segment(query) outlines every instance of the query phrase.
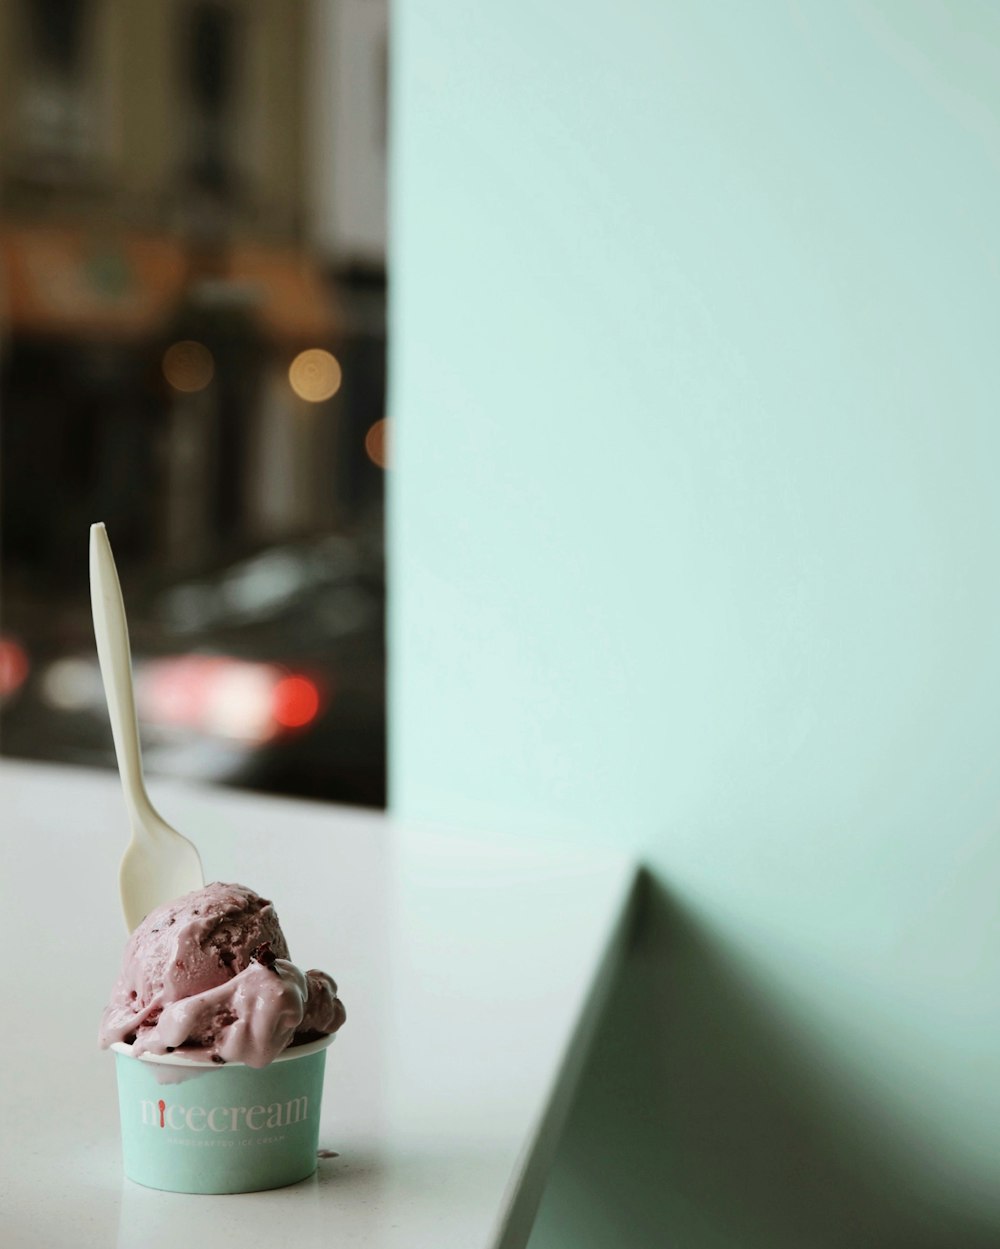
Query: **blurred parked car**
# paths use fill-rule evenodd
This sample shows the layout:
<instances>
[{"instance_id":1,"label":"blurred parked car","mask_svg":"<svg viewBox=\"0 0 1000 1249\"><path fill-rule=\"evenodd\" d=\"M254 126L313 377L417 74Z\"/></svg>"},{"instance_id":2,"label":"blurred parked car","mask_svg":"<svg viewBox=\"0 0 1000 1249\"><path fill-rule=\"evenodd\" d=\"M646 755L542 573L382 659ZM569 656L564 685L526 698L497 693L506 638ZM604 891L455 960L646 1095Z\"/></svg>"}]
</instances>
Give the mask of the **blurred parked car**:
<instances>
[{"instance_id":1,"label":"blurred parked car","mask_svg":"<svg viewBox=\"0 0 1000 1249\"><path fill-rule=\"evenodd\" d=\"M133 589L123 576L135 671L137 709L148 771L366 805L385 805L384 583L380 525L371 524L355 535L332 535L270 547L232 564L171 583L149 582ZM23 599L5 605L4 672L11 671L11 688L0 708L4 754L114 765L114 753L89 616L89 598L55 614Z\"/></svg>"}]
</instances>

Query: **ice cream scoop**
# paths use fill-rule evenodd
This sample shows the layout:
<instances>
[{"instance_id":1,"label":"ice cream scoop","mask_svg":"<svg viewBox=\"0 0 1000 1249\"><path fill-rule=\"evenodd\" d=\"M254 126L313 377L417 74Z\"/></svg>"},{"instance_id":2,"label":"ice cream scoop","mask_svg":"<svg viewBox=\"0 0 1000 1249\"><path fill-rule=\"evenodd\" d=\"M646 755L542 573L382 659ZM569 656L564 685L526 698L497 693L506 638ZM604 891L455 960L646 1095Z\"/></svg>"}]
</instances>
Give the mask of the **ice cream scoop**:
<instances>
[{"instance_id":1,"label":"ice cream scoop","mask_svg":"<svg viewBox=\"0 0 1000 1249\"><path fill-rule=\"evenodd\" d=\"M302 971L290 961L288 948L272 903L243 885L216 882L155 908L129 937L120 974L101 1022L100 1043L106 1047L117 1041L131 1044L133 1056L178 1052L194 1059L241 1063L263 1068L290 1045L336 1032L347 1016L333 980L319 970Z\"/></svg>"},{"instance_id":2,"label":"ice cream scoop","mask_svg":"<svg viewBox=\"0 0 1000 1249\"><path fill-rule=\"evenodd\" d=\"M200 857L194 845L164 821L154 808L145 789L132 680L131 658L126 617L118 576L105 526L100 522L91 526L90 547L90 577L93 618L99 661L110 716L113 738L132 834L119 868L120 897L127 927L132 932L158 904L202 886L204 879Z\"/></svg>"}]
</instances>

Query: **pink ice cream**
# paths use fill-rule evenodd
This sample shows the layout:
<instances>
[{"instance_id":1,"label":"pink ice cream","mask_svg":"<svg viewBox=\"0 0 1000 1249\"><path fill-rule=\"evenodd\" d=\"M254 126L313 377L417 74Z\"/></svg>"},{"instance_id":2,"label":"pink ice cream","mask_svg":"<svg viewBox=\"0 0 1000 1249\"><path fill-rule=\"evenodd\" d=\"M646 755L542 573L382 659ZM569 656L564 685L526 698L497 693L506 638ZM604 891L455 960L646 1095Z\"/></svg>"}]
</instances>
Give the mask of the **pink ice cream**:
<instances>
[{"instance_id":1,"label":"pink ice cream","mask_svg":"<svg viewBox=\"0 0 1000 1249\"><path fill-rule=\"evenodd\" d=\"M289 1046L336 1032L346 1017L334 980L319 970L302 971L289 961L287 945L272 904L243 885L215 883L156 908L129 937L119 977L103 1015L99 1037L102 1048L120 1040L132 1045L134 1054L180 1051L188 1057L219 1062L238 1061L252 1067L264 1067Z\"/></svg>"}]
</instances>

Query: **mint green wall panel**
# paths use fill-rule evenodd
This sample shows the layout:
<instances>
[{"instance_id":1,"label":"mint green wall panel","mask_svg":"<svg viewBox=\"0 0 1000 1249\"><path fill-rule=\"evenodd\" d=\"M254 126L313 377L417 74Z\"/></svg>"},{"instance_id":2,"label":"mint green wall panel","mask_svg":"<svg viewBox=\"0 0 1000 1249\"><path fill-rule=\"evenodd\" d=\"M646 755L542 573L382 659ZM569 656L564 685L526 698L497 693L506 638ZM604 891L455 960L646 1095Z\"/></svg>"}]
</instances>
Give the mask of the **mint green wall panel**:
<instances>
[{"instance_id":1,"label":"mint green wall panel","mask_svg":"<svg viewBox=\"0 0 1000 1249\"><path fill-rule=\"evenodd\" d=\"M399 0L394 25L391 563L391 803L401 815L483 829L566 835L635 847L656 875L650 929L593 1062L535 1236L536 1246L653 1243L700 1246L973 1245L1000 1237L1000 904L1000 8L978 3L525 3L478 5Z\"/></svg>"}]
</instances>

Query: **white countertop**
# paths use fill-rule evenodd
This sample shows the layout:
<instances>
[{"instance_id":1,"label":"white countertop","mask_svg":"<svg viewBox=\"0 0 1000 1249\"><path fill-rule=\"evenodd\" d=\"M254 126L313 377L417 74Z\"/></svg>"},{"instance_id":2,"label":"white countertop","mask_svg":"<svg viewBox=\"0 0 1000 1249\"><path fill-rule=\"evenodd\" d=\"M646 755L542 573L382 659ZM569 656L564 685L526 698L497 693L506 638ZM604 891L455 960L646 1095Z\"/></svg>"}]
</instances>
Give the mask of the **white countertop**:
<instances>
[{"instance_id":1,"label":"white countertop","mask_svg":"<svg viewBox=\"0 0 1000 1249\"><path fill-rule=\"evenodd\" d=\"M199 845L208 879L238 880L274 899L295 962L328 970L338 982L349 1018L329 1053L319 1145L339 1156L320 1160L316 1176L290 1188L237 1196L188 1196L147 1190L122 1178L113 1059L96 1047L96 1025L118 967L126 934L117 901L117 867L128 830L116 776L66 767L0 763L0 806L4 831L2 993L5 1026L0 1224L4 1246L148 1249L207 1241L214 1249L255 1244L366 1246L372 1249L507 1249L524 1245L590 1032L623 954L635 903L636 866L630 858L523 839L479 839L403 827L379 813L161 782L150 787L160 813Z\"/></svg>"}]
</instances>

